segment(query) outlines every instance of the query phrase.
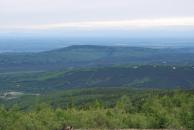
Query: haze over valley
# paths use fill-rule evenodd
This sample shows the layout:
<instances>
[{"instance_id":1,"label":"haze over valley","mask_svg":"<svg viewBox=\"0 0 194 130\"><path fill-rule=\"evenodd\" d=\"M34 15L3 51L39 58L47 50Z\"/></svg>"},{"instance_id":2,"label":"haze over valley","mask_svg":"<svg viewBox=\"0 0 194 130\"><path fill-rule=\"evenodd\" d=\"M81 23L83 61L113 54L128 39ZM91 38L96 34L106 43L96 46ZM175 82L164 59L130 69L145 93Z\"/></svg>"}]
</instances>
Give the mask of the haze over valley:
<instances>
[{"instance_id":1,"label":"haze over valley","mask_svg":"<svg viewBox=\"0 0 194 130\"><path fill-rule=\"evenodd\" d=\"M94 130L117 129L132 130L136 129L173 130L194 130L194 13L194 0L57 0L53 1L49 0L0 0L0 130Z\"/></svg>"}]
</instances>

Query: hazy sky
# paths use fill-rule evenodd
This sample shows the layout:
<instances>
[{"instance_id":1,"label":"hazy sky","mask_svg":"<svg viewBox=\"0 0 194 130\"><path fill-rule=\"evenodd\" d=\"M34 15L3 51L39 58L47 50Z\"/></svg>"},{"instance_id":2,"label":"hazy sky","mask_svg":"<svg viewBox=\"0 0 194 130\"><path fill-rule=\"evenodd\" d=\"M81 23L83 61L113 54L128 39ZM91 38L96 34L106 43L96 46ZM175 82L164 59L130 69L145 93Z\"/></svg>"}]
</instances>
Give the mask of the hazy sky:
<instances>
[{"instance_id":1,"label":"hazy sky","mask_svg":"<svg viewBox=\"0 0 194 130\"><path fill-rule=\"evenodd\" d=\"M187 27L194 27L194 0L0 0L0 32L6 31L37 30L60 29L65 30L78 29L84 30L107 29L128 29L151 28L159 28L178 27L182 28Z\"/></svg>"}]
</instances>

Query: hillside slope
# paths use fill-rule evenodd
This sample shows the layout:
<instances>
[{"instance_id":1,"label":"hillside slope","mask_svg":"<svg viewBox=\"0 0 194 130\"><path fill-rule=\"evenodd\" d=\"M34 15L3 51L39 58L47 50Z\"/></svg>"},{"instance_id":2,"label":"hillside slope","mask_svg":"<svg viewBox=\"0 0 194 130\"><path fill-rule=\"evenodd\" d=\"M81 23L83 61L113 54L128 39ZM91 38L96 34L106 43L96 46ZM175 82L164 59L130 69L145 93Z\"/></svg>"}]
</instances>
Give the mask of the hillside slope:
<instances>
[{"instance_id":1,"label":"hillside slope","mask_svg":"<svg viewBox=\"0 0 194 130\"><path fill-rule=\"evenodd\" d=\"M71 69L67 69L62 71L46 72L30 73L0 74L0 80L1 84L0 86L1 90L23 91L34 92L44 92L56 90L62 90L67 88L90 87L129 87L141 89L152 88L158 89L158 88L162 89L166 88L169 89L178 88L189 89L194 88L194 68L191 66L186 66L182 67L180 66L173 67L175 66L153 66L148 65L144 66L123 66L107 67L89 68Z\"/></svg>"},{"instance_id":2,"label":"hillside slope","mask_svg":"<svg viewBox=\"0 0 194 130\"><path fill-rule=\"evenodd\" d=\"M80 45L75 45L77 46L72 46L50 51L37 53L6 53L0 54L0 71L5 71L28 70L47 70L60 69L65 67L98 66L104 66L116 64L168 64L172 65L173 64L190 65L194 63L194 49L186 49L188 50L180 49L156 49L136 47L130 47L108 46L102 46Z\"/></svg>"}]
</instances>

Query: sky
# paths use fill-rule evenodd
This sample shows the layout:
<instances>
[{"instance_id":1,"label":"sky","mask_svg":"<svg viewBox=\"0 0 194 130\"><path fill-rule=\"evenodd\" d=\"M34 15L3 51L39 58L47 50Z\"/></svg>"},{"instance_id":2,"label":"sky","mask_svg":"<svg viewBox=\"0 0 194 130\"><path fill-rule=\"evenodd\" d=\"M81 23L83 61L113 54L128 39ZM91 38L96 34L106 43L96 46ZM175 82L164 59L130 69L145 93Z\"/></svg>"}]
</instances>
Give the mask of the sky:
<instances>
[{"instance_id":1,"label":"sky","mask_svg":"<svg viewBox=\"0 0 194 130\"><path fill-rule=\"evenodd\" d=\"M13 32L17 33L26 32L40 32L44 33L51 32L91 32L89 31L97 32L101 32L98 30L109 32L113 31L112 30L128 32L138 31L138 30L142 32L152 30L158 30L156 31L164 30L172 32L186 32L191 33L194 29L194 0L53 0L0 0L0 35L4 33L8 34Z\"/></svg>"}]
</instances>

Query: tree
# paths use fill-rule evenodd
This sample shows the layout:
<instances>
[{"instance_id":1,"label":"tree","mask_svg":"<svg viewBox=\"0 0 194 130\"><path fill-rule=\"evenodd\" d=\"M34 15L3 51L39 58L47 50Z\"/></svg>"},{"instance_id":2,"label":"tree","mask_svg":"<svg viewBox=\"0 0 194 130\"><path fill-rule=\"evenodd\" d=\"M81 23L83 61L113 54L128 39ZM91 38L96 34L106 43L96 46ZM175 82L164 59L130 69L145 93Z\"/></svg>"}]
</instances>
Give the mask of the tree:
<instances>
[{"instance_id":1,"label":"tree","mask_svg":"<svg viewBox=\"0 0 194 130\"><path fill-rule=\"evenodd\" d=\"M123 95L119 101L117 101L116 105L116 109L120 111L126 112L130 112L129 113L133 111L133 106L131 101L129 97L125 95L124 96Z\"/></svg>"}]
</instances>

